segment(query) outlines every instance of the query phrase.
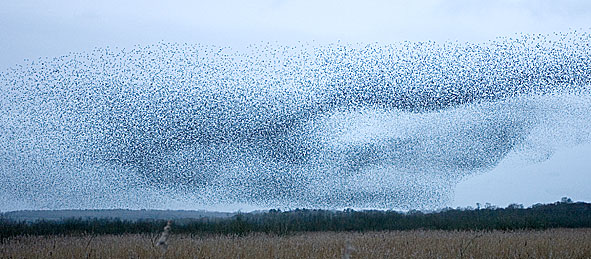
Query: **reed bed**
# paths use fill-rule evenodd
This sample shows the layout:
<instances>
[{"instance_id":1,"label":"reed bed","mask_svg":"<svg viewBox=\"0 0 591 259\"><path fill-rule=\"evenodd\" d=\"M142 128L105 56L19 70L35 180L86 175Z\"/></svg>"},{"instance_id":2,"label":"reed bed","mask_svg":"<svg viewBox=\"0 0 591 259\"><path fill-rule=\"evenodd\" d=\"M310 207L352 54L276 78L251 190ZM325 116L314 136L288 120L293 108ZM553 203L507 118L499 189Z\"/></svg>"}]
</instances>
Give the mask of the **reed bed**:
<instances>
[{"instance_id":1,"label":"reed bed","mask_svg":"<svg viewBox=\"0 0 591 259\"><path fill-rule=\"evenodd\" d=\"M0 257L5 258L591 258L591 229L552 229L540 231L525 230L519 231L438 231L430 230L371 232L360 233L352 232L330 232L298 233L282 236L263 234L252 234L244 236L220 235L207 236L175 235L173 229L167 239L167 249L161 249L158 245L161 235L137 234L95 236L91 235L69 236L21 236L4 239L0 244Z\"/></svg>"}]
</instances>

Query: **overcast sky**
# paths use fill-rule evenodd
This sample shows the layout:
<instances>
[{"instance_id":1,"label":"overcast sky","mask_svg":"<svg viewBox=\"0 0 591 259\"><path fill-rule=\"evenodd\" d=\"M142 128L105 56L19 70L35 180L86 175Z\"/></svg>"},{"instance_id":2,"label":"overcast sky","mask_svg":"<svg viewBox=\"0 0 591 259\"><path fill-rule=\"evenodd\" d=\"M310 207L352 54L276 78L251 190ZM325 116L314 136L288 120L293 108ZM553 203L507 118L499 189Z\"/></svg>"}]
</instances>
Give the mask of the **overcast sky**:
<instances>
[{"instance_id":1,"label":"overcast sky","mask_svg":"<svg viewBox=\"0 0 591 259\"><path fill-rule=\"evenodd\" d=\"M385 1L371 0L367 1L263 0L237 1L233 0L199 1L178 0L158 1L81 0L77 1L55 0L1 0L0 5L0 69L4 70L17 64L25 64L24 59L35 59L91 50L96 47L131 47L136 44L149 44L161 41L187 43L205 43L223 46L242 46L252 43L272 41L288 44L299 41L334 42L373 42L386 43L404 41L446 40L473 41L479 42L493 39L498 36L513 36L519 33L542 33L563 32L573 29L588 30L591 25L591 1L583 0L554 1L550 0L520 0L474 1L469 0ZM589 160L591 152L591 145L587 144L559 152L544 163L523 165L503 164L491 172L468 179L457 188L455 206L473 205L477 202L488 202L504 205L512 202L531 203L556 201L562 196L570 196L576 200L591 200L591 188L580 183L591 183Z\"/></svg>"},{"instance_id":2,"label":"overcast sky","mask_svg":"<svg viewBox=\"0 0 591 259\"><path fill-rule=\"evenodd\" d=\"M211 43L224 46L239 46L262 41L277 41L288 44L299 41L334 42L340 40L346 42L376 42L385 43L408 40L436 40L485 41L500 36L510 36L519 33L546 33L591 27L591 1L579 0L554 1L550 0L517 0L477 1L463 0L389 1L371 0L367 1L265 0L238 1L234 0L199 1L178 0L162 1L144 0L119 1L111 0L94 1L38 0L2 0L0 7L0 68L7 68L28 59L63 55L71 51L78 52L105 46L130 47L136 44L148 44L160 41L198 43Z\"/></svg>"}]
</instances>

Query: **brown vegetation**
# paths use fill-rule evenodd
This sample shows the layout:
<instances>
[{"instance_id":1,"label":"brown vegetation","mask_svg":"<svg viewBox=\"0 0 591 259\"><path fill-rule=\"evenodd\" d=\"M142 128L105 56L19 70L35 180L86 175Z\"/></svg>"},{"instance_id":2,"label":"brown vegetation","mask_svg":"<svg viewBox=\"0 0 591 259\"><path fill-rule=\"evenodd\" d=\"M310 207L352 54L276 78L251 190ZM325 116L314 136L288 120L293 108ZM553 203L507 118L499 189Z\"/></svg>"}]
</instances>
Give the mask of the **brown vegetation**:
<instances>
[{"instance_id":1,"label":"brown vegetation","mask_svg":"<svg viewBox=\"0 0 591 259\"><path fill-rule=\"evenodd\" d=\"M427 230L355 233L347 232L333 232L301 233L284 236L261 234L253 234L245 236L226 236L222 235L208 236L174 235L174 228L168 240L168 248L164 253L164 258L591 258L591 229L554 229L539 231L440 231ZM125 234L127 235L73 236L21 236L4 239L0 245L0 257L5 258L157 258L161 256L162 250L157 247L157 235Z\"/></svg>"}]
</instances>

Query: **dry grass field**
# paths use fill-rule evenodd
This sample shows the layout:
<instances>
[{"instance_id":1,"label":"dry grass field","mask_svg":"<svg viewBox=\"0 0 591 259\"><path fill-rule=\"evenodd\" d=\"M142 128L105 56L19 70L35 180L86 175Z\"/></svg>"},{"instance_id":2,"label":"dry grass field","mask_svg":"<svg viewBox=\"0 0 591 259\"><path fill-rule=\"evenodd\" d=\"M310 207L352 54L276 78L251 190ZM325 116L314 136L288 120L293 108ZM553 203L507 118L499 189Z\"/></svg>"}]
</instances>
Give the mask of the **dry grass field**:
<instances>
[{"instance_id":1,"label":"dry grass field","mask_svg":"<svg viewBox=\"0 0 591 259\"><path fill-rule=\"evenodd\" d=\"M167 242L169 247L165 250L155 245L159 236L151 235L53 236L23 236L6 239L0 243L0 257L5 258L591 258L591 229L551 229L542 231L487 231L483 232L461 231L402 231L358 233L342 232L301 233L285 236L254 234L246 236L195 236L171 234Z\"/></svg>"}]
</instances>

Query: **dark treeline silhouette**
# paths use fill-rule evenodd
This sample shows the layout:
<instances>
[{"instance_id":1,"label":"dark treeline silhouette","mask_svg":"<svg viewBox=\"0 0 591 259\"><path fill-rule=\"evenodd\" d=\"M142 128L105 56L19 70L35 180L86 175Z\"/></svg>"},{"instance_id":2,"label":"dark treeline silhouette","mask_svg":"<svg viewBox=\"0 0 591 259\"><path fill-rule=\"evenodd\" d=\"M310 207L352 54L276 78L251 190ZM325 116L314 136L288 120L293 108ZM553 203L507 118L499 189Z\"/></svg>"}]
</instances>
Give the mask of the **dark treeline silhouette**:
<instances>
[{"instance_id":1,"label":"dark treeline silhouette","mask_svg":"<svg viewBox=\"0 0 591 259\"><path fill-rule=\"evenodd\" d=\"M173 233L208 234L232 234L241 235L256 232L279 234L310 231L372 231L425 229L448 230L504 230L527 229L568 228L591 228L591 204L581 202L573 203L570 199L564 198L561 202L550 204L538 204L528 208L515 204L511 205L506 208L499 208L488 205L483 208L469 209L444 209L440 211L427 213L416 211L403 212L374 210L356 211L349 209L338 211L299 209L288 211L272 210L262 213L240 213L228 218L208 218L176 219L172 227ZM166 224L166 220L139 220L135 221L115 219L69 219L57 221L42 220L33 222L18 221L0 217L0 238L22 235L56 235L97 234L152 233L159 233Z\"/></svg>"}]
</instances>

